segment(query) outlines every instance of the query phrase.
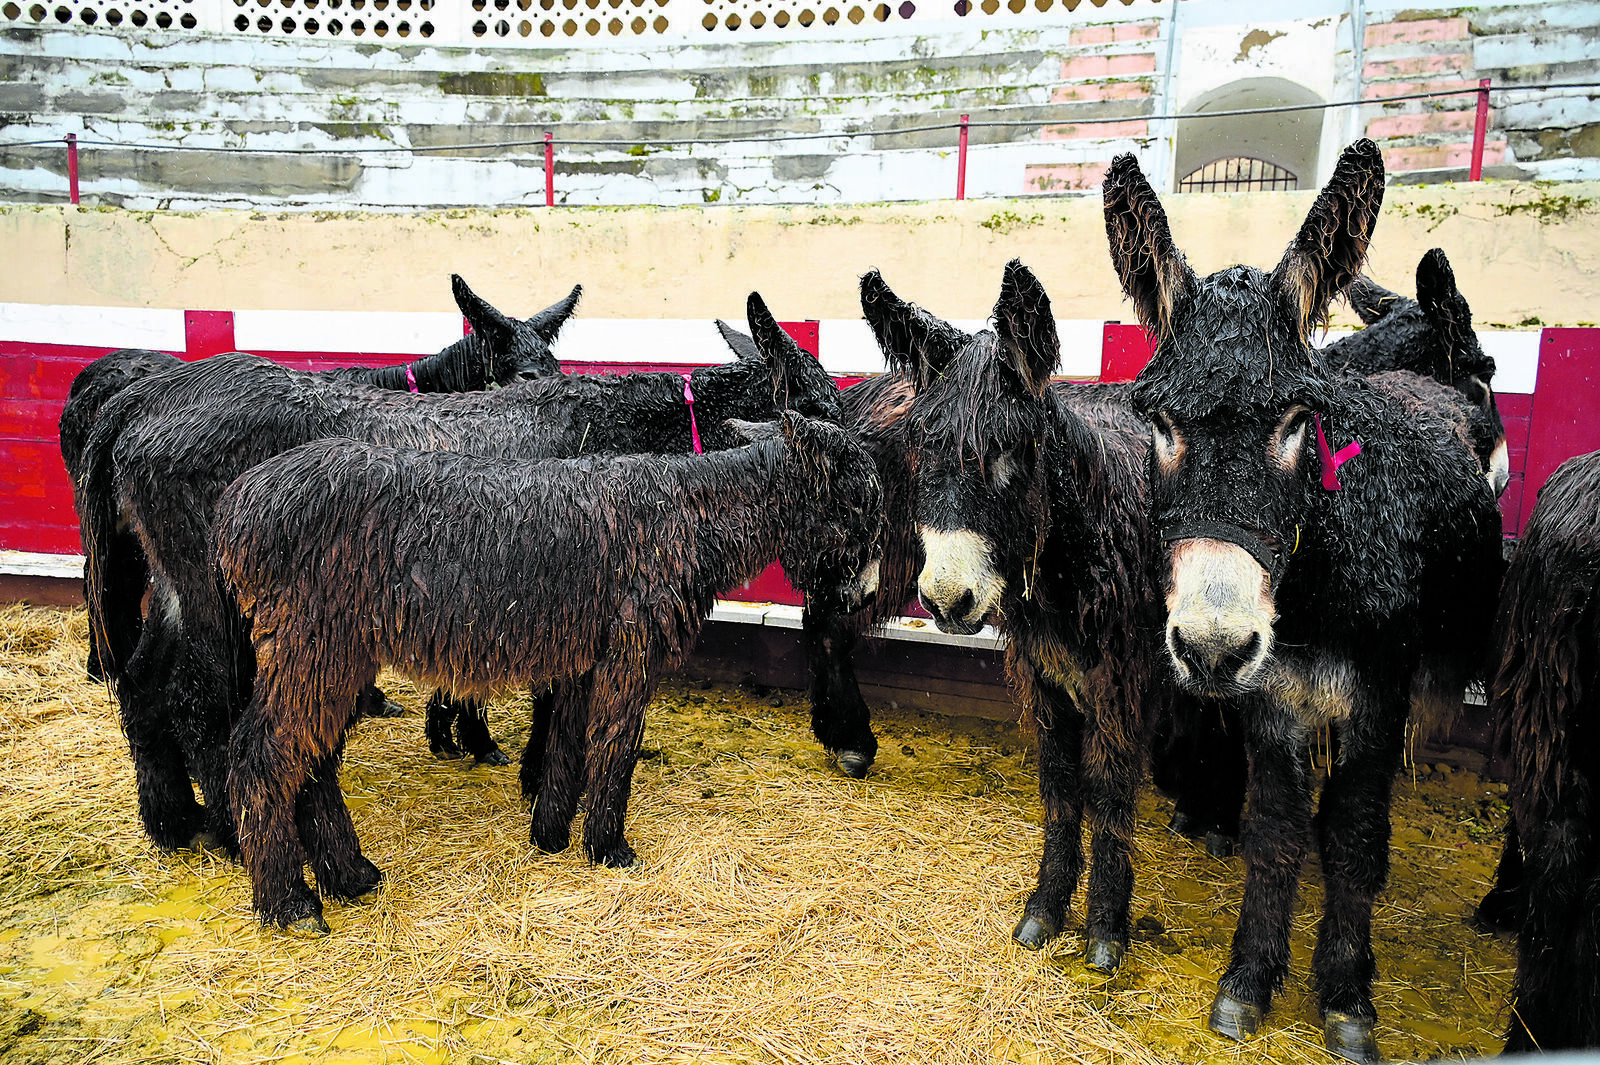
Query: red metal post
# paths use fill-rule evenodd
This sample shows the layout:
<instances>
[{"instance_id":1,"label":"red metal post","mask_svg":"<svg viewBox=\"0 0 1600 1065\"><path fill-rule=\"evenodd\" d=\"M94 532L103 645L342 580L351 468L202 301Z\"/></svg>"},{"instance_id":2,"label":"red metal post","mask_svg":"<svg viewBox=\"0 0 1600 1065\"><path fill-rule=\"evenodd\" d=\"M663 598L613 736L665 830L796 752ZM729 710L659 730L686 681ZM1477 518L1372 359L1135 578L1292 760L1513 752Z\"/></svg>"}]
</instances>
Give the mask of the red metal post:
<instances>
[{"instance_id":1,"label":"red metal post","mask_svg":"<svg viewBox=\"0 0 1600 1065\"><path fill-rule=\"evenodd\" d=\"M545 135L545 194L546 206L554 206L554 172L553 149L553 134L550 130Z\"/></svg>"},{"instance_id":2,"label":"red metal post","mask_svg":"<svg viewBox=\"0 0 1600 1065\"><path fill-rule=\"evenodd\" d=\"M1482 180L1482 169L1489 113L1489 90L1492 79L1480 78L1478 91L1474 135L1469 176L1469 180L1476 182Z\"/></svg>"},{"instance_id":3,"label":"red metal post","mask_svg":"<svg viewBox=\"0 0 1600 1065\"><path fill-rule=\"evenodd\" d=\"M969 114L961 114L960 122L956 200L964 200L965 194L968 144L969 140Z\"/></svg>"},{"instance_id":4,"label":"red metal post","mask_svg":"<svg viewBox=\"0 0 1600 1065\"><path fill-rule=\"evenodd\" d=\"M67 167L69 186L69 199L72 204L78 204L80 200L79 179L79 165L77 139L76 134L69 134L65 137L67 153Z\"/></svg>"}]
</instances>

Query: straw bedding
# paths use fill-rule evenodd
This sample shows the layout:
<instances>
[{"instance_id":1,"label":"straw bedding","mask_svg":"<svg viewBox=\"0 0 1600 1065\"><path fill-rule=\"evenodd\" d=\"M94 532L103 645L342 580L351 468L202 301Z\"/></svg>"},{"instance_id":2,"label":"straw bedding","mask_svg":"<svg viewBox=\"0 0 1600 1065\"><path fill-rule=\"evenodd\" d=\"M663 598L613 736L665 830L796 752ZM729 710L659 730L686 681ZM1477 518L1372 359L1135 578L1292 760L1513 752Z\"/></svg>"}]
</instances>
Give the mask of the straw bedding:
<instances>
[{"instance_id":1,"label":"straw bedding","mask_svg":"<svg viewBox=\"0 0 1600 1065\"><path fill-rule=\"evenodd\" d=\"M531 852L514 770L435 761L421 738L423 693L390 675L383 682L412 715L359 725L341 778L365 851L389 876L375 903L328 907L332 936L310 942L263 931L250 919L248 882L241 869L206 853L158 854L137 829L130 765L107 692L83 678L86 626L82 611L0 608L0 1058L10 1061L385 1062L1073 1062L1325 1061L1306 980L1318 898L1313 869L1294 931L1295 969L1260 1038L1243 1048L1213 1038L1202 1024L1238 910L1240 861L1218 861L1164 831L1168 804L1148 795L1140 808L1134 946L1116 978L1093 977L1077 959L1083 940L1072 930L1038 956L1015 949L1007 935L1035 875L1038 814L1031 742L1019 726L880 709L881 759L866 783L839 778L815 748L797 692L755 692L680 679L666 683L652 705L627 828L644 866L624 873L588 867L578 849L552 857ZM1505 809L1497 788L1468 773L1423 770L1397 787L1394 878L1375 915L1381 1043L1392 1058L1451 1058L1497 1051L1512 964L1510 943L1477 934L1463 922L1487 884ZM511 694L491 706L491 726L508 750L523 742L527 697Z\"/></svg>"}]
</instances>

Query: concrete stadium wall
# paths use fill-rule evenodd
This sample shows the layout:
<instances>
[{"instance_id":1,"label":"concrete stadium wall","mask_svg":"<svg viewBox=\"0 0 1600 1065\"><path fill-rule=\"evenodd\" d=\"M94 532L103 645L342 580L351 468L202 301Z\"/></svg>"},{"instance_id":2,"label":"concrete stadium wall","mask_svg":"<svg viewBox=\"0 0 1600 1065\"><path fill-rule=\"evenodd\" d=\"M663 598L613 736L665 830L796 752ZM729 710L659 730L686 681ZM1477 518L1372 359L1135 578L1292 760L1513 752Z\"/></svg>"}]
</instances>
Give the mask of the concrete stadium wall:
<instances>
[{"instance_id":1,"label":"concrete stadium wall","mask_svg":"<svg viewBox=\"0 0 1600 1065\"><path fill-rule=\"evenodd\" d=\"M901 294L953 319L984 319L994 303L1003 263L1018 256L1040 274L1058 317L1133 321L1108 262L1099 197L838 207L664 208L570 208L389 214L209 211L188 214L45 206L0 206L0 242L12 267L0 273L0 302L165 308L451 311L447 274L459 271L486 299L523 314L583 283L582 318L742 319L745 296L756 288L783 320L858 318L856 278L875 265ZM1445 249L1481 329L1593 324L1600 319L1600 183L1487 182L1470 185L1390 187L1372 250L1370 274L1391 288L1410 295L1417 261L1431 246ZM1171 195L1165 199L1176 239L1201 273L1238 261L1274 265L1313 199L1313 192Z\"/></svg>"},{"instance_id":2,"label":"concrete stadium wall","mask_svg":"<svg viewBox=\"0 0 1600 1065\"><path fill-rule=\"evenodd\" d=\"M475 45L270 36L249 32L59 25L56 14L106 6L107 0L7 4L0 25L0 200L59 203L67 194L65 135L118 145L85 147L81 170L85 202L142 208L395 209L543 204L543 133L554 130L559 204L845 203L922 200L953 195L958 114L974 120L966 193L976 198L1058 194L1093 188L1115 152L1139 150L1164 189L1190 168L1255 146L1292 162L1302 190L1325 178L1341 145L1364 134L1381 141L1390 169L1434 181L1464 174L1472 142L1474 95L1398 101L1398 95L1471 89L1485 76L1502 88L1600 77L1600 4L1593 0L1456 5L1415 0L1403 6L1347 0L1105 0L1091 4L982 0L954 19L945 0L924 0L914 17L710 35L615 40L533 36ZM1561 94L1497 94L1485 158L1492 174L1559 179L1600 179L1600 96L1579 90ZM1158 121L1162 114L1364 99L1362 107L1236 120ZM256 155L158 151L134 146L249 149ZM519 147L453 152L454 145L528 142ZM771 142L774 131L813 138ZM467 1L446 0L432 9L436 15ZM781 0L739 0L752 10ZM169 0L117 0L124 8Z\"/></svg>"}]
</instances>

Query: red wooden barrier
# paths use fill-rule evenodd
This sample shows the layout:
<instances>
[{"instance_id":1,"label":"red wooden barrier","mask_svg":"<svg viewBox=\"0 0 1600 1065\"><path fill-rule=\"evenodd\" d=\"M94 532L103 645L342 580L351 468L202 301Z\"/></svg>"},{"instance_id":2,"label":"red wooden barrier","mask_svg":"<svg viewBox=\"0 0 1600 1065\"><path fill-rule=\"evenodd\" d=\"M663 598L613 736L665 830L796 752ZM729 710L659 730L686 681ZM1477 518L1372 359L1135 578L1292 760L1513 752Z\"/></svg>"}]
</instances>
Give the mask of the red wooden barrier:
<instances>
[{"instance_id":1,"label":"red wooden barrier","mask_svg":"<svg viewBox=\"0 0 1600 1065\"><path fill-rule=\"evenodd\" d=\"M1566 459L1600 449L1600 374L1600 330L1589 328L1553 328L1542 331L1537 381L1529 416L1526 457L1517 532L1523 529L1540 489L1553 471Z\"/></svg>"},{"instance_id":2,"label":"red wooden barrier","mask_svg":"<svg viewBox=\"0 0 1600 1065\"><path fill-rule=\"evenodd\" d=\"M546 206L553 206L554 198L553 133L546 131L545 136L545 157L544 161L545 173L545 198Z\"/></svg>"}]
</instances>

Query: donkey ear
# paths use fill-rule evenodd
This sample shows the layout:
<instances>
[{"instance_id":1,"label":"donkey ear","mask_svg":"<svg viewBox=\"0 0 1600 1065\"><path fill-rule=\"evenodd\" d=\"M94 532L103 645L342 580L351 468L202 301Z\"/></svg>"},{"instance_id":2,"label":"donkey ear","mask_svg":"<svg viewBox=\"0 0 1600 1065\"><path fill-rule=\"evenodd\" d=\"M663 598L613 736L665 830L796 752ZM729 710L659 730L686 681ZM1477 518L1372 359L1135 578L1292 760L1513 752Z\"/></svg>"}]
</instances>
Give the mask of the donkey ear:
<instances>
[{"instance_id":1,"label":"donkey ear","mask_svg":"<svg viewBox=\"0 0 1600 1065\"><path fill-rule=\"evenodd\" d=\"M1492 375L1494 371L1493 359L1484 354L1473 327L1470 306L1458 289L1451 265L1442 249L1435 248L1427 251L1419 262L1416 277L1418 302L1429 321L1444 338L1452 356L1466 372Z\"/></svg>"},{"instance_id":2,"label":"donkey ear","mask_svg":"<svg viewBox=\"0 0 1600 1065\"><path fill-rule=\"evenodd\" d=\"M752 291L747 300L747 321L751 330L751 336L759 355L767 360L772 378L774 396L780 408L787 407L792 381L802 380L807 363L815 361L777 322L758 293Z\"/></svg>"},{"instance_id":3,"label":"donkey ear","mask_svg":"<svg viewBox=\"0 0 1600 1065\"><path fill-rule=\"evenodd\" d=\"M1465 313L1465 323L1470 325L1470 309L1459 292L1451 266L1442 249L1435 248L1427 251L1419 262L1416 274L1417 299L1428 318L1439 328L1460 324L1460 320Z\"/></svg>"},{"instance_id":4,"label":"donkey ear","mask_svg":"<svg viewBox=\"0 0 1600 1065\"><path fill-rule=\"evenodd\" d=\"M1381 153L1373 141L1362 138L1345 149L1330 180L1318 196L1300 229L1272 275L1272 283L1294 312L1301 337L1308 337L1313 323L1325 318L1330 301L1356 277L1364 262L1383 199L1385 174Z\"/></svg>"},{"instance_id":5,"label":"donkey ear","mask_svg":"<svg viewBox=\"0 0 1600 1065\"><path fill-rule=\"evenodd\" d=\"M1157 337L1167 334L1176 306L1194 292L1198 281L1172 239L1167 218L1156 195L1140 169L1133 153L1116 156L1103 181L1103 201L1110 255L1125 295L1133 301L1137 316L1147 332Z\"/></svg>"},{"instance_id":6,"label":"donkey ear","mask_svg":"<svg viewBox=\"0 0 1600 1065\"><path fill-rule=\"evenodd\" d=\"M863 314L890 368L910 378L919 390L941 373L951 358L971 341L971 335L897 296L883 279L880 272L874 268L860 279L860 298Z\"/></svg>"},{"instance_id":7,"label":"donkey ear","mask_svg":"<svg viewBox=\"0 0 1600 1065\"><path fill-rule=\"evenodd\" d=\"M1344 291L1344 297L1364 325L1372 325L1400 306L1403 297L1378 285L1359 273Z\"/></svg>"},{"instance_id":8,"label":"donkey ear","mask_svg":"<svg viewBox=\"0 0 1600 1065\"><path fill-rule=\"evenodd\" d=\"M1036 396L1042 395L1059 363L1060 355L1059 339L1048 296L1037 278L1020 261L1013 259L1005 266L1000 296L994 310L997 334L1015 369L1028 389Z\"/></svg>"},{"instance_id":9,"label":"donkey ear","mask_svg":"<svg viewBox=\"0 0 1600 1065\"><path fill-rule=\"evenodd\" d=\"M525 324L533 329L547 343L552 343L562 327L570 318L574 312L582 292L582 285L575 285L568 296L526 320Z\"/></svg>"},{"instance_id":10,"label":"donkey ear","mask_svg":"<svg viewBox=\"0 0 1600 1065\"><path fill-rule=\"evenodd\" d=\"M452 291L459 309L471 325L474 332L479 334L495 348L502 350L508 347L516 328L515 323L474 293L460 275L452 274Z\"/></svg>"},{"instance_id":11,"label":"donkey ear","mask_svg":"<svg viewBox=\"0 0 1600 1065\"><path fill-rule=\"evenodd\" d=\"M757 359L761 356L752 338L736 329L720 319L715 319L715 325L722 338L737 360Z\"/></svg>"}]
</instances>

